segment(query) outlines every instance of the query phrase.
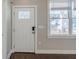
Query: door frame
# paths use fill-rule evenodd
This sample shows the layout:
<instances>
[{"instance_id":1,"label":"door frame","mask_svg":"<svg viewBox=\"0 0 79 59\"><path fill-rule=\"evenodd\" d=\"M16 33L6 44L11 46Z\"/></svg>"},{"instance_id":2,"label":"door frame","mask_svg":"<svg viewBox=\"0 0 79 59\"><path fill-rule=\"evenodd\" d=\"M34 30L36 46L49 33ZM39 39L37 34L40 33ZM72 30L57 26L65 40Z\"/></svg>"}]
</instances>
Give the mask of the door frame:
<instances>
[{"instance_id":1,"label":"door frame","mask_svg":"<svg viewBox=\"0 0 79 59\"><path fill-rule=\"evenodd\" d=\"M15 23L14 16L15 12L15 8L20 7L33 8L34 8L35 12L34 10L35 14L35 17L34 15L35 19L34 18L35 22L34 20L35 24L35 32L34 45L34 54L37 50L37 6L35 5L16 5L12 7L12 49L15 53L16 52L15 49L15 39L14 35L16 34L13 33L15 24L14 21Z\"/></svg>"}]
</instances>

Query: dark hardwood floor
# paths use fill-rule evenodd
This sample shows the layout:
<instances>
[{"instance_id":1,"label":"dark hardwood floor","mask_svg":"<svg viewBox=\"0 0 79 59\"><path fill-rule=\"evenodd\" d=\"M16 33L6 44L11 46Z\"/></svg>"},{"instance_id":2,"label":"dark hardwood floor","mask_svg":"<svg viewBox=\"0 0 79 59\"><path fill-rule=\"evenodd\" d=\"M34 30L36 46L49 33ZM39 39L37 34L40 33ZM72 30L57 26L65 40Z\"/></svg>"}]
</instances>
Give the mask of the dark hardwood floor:
<instances>
[{"instance_id":1,"label":"dark hardwood floor","mask_svg":"<svg viewBox=\"0 0 79 59\"><path fill-rule=\"evenodd\" d=\"M17 53L13 53L10 58L11 59L76 59L76 55L74 54L40 54L28 53L23 53L15 52Z\"/></svg>"}]
</instances>

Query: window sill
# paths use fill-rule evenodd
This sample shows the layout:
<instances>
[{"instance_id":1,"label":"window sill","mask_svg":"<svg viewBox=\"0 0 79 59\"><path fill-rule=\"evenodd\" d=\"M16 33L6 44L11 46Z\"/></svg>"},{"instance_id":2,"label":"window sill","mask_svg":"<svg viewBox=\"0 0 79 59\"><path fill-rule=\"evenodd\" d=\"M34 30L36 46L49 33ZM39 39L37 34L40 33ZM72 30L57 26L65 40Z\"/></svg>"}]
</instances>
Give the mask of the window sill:
<instances>
[{"instance_id":1,"label":"window sill","mask_svg":"<svg viewBox=\"0 0 79 59\"><path fill-rule=\"evenodd\" d=\"M76 39L76 35L51 35L53 36L49 35L48 38L55 38L53 39L62 38L73 39L73 38Z\"/></svg>"}]
</instances>

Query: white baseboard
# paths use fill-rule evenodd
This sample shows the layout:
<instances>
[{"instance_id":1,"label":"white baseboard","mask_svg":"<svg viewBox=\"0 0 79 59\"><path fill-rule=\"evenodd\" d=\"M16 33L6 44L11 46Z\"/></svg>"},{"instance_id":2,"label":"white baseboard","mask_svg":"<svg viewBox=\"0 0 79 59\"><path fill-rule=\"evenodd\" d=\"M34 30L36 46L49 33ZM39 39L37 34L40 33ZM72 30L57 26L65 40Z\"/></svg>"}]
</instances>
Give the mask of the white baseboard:
<instances>
[{"instance_id":1,"label":"white baseboard","mask_svg":"<svg viewBox=\"0 0 79 59\"><path fill-rule=\"evenodd\" d=\"M9 59L12 53L14 53L14 50L11 50L8 54L7 59Z\"/></svg>"},{"instance_id":2,"label":"white baseboard","mask_svg":"<svg viewBox=\"0 0 79 59\"><path fill-rule=\"evenodd\" d=\"M76 54L76 50L38 50L34 53L39 54ZM11 54L15 52L14 50L11 50L8 55L7 58L8 59L10 58Z\"/></svg>"},{"instance_id":3,"label":"white baseboard","mask_svg":"<svg viewBox=\"0 0 79 59\"><path fill-rule=\"evenodd\" d=\"M76 54L76 50L38 50L34 53L39 54Z\"/></svg>"}]
</instances>

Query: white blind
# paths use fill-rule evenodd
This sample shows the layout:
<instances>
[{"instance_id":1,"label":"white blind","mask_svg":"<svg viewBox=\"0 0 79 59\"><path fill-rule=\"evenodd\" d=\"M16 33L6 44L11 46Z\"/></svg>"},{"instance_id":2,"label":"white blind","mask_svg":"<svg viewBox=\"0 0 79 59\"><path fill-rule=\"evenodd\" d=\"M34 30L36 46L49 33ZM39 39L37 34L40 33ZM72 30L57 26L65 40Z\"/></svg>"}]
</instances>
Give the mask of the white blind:
<instances>
[{"instance_id":1,"label":"white blind","mask_svg":"<svg viewBox=\"0 0 79 59\"><path fill-rule=\"evenodd\" d=\"M60 8L64 7L64 8L69 6L69 1L71 1L73 5L74 9L76 6L76 0L52 0L48 1L50 2L50 7L53 8Z\"/></svg>"}]
</instances>

